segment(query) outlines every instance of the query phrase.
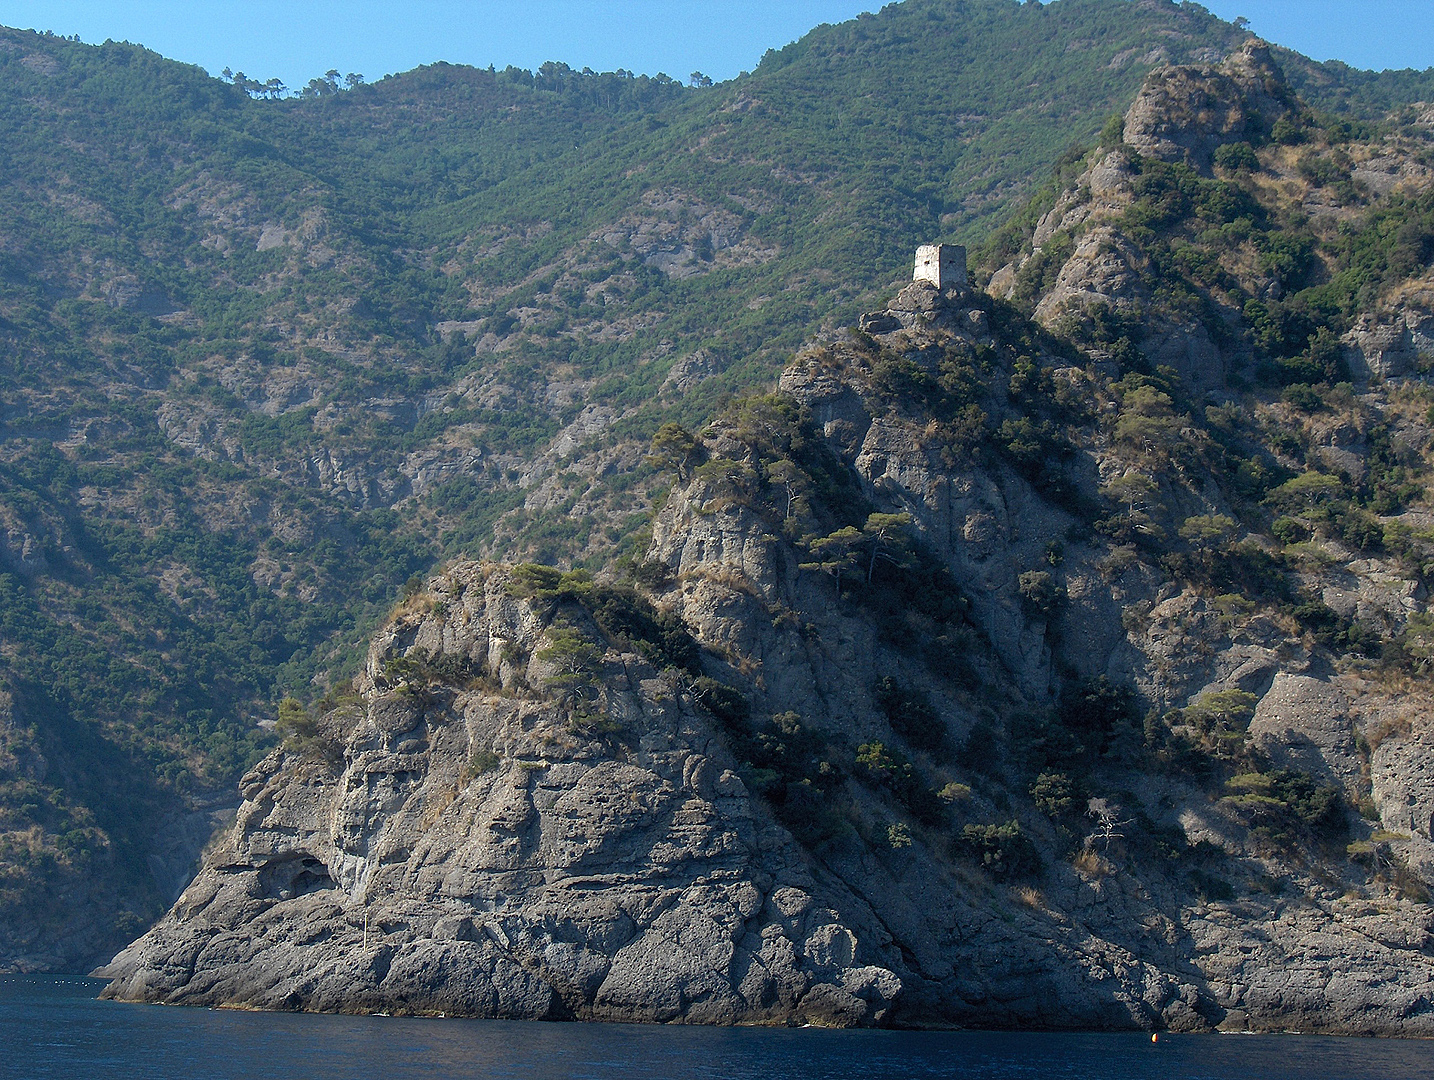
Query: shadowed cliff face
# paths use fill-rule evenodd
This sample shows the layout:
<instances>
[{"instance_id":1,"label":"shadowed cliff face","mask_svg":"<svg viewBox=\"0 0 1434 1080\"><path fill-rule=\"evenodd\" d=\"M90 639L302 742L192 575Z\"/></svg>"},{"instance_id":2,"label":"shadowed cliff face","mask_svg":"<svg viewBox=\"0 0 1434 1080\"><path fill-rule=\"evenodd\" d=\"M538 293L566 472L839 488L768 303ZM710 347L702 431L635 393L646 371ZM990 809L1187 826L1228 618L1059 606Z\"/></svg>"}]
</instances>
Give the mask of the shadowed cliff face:
<instances>
[{"instance_id":1,"label":"shadowed cliff face","mask_svg":"<svg viewBox=\"0 0 1434 1080\"><path fill-rule=\"evenodd\" d=\"M828 737L904 749L928 794L958 788L948 812L931 814L917 791L857 765L843 793L855 833L872 837L872 787L911 829L925 873L978 861L1011 908L1021 945L1062 992L1039 1018L992 993L974 1008L980 1022L1139 1024L1411 1034L1425 1030L1431 990L1425 773L1427 691L1391 664L1372 664L1326 633L1310 632L1311 593L1407 636L1423 613L1423 583L1393 552L1353 554L1315 526L1325 557L1281 560L1264 580L1251 569L1280 548L1214 451L1222 433L1097 361L1078 358L982 294L914 284L851 333L808 349L782 375L780 396L736 407L703 434L702 464L657 515L648 575L710 653L708 669L744 691L755 715L800 714ZM831 868L868 881L866 894L929 979L952 954L916 948L944 935L845 858L844 843L824 838L815 849ZM1041 853L1045 871L1006 877L974 839L1010 813ZM974 965L991 963L991 921L967 907L961 887L928 879L922 895L941 895ZM878 561L872 519L904 516L910 548L900 568ZM927 1014L952 1022L973 1006L969 984L943 984ZM1095 957L1122 957L1099 1014L1077 972L1103 970ZM865 519L851 561L833 560L836 526ZM1135 696L1097 721L1099 686L1132 686ZM945 729L933 740L900 714L924 702ZM1395 385L1361 403L1405 425ZM1037 468L1023 460L1024 440L1047 440ZM1101 812L1118 803L1116 838L1101 834ZM765 789L781 810L793 787L790 777ZM832 486L829 471L845 469L857 491ZM905 688L901 707L891 709L890 680ZM1060 927L1090 935L1077 951ZM910 1004L923 984L903 970ZM1339 958L1308 959L1320 940ZM1429 445L1418 425L1405 437Z\"/></svg>"},{"instance_id":2,"label":"shadowed cliff face","mask_svg":"<svg viewBox=\"0 0 1434 1080\"><path fill-rule=\"evenodd\" d=\"M1300 903L1270 895L1207 904L1190 895L1189 865L1149 850L1146 822L1066 863L1058 830L1022 809L1032 843L1051 860L1042 874L975 859L950 839L950 821L923 820L846 758L847 779L822 778L841 823L805 846L792 837L793 800L756 797L743 778L772 783L730 747L746 745L733 716L704 709L701 677L657 665L607 636L574 600L525 597L510 571L460 563L432 582L375 641L363 689L245 777L239 821L165 919L105 968L111 998L160 1002L313 1010L727 1023L912 1023L1201 1029L1219 1026L1397 1034L1427 1034L1420 1007L1434 987L1424 906L1352 897L1300 875L1287 880ZM906 746L868 690L874 670L893 670L902 657L869 633L849 655L831 650L841 628L859 635L862 621L818 593L793 607L822 630L802 668L770 648L760 657L772 700L805 705L825 757L840 763L843 734ZM694 628L733 627L760 602L760 585L730 589L740 570L713 542L713 532L691 531L689 545L712 545L683 565ZM1241 848L1238 826L1190 787L1129 778L1128 810L1166 805L1199 840ZM918 771L971 779L956 818L989 816L1009 779L916 752ZM954 732L974 703L968 698L940 718ZM1298 689L1277 684L1268 696L1299 704ZM720 598L729 606L727 620L699 616ZM590 649L575 663L571 633L580 633ZM739 632L722 647L735 659Z\"/></svg>"},{"instance_id":3,"label":"shadowed cliff face","mask_svg":"<svg viewBox=\"0 0 1434 1080\"><path fill-rule=\"evenodd\" d=\"M374 643L365 694L327 715L303 745L273 756L244 780L245 801L233 831L163 921L105 968L111 997L159 1002L322 1010L368 1010L523 1018L584 1018L721 1023L985 1023L1063 1026L1199 1025L1200 989L1099 938L1060 942L1053 912L1019 909L993 918L991 885L918 840L906 850L847 831L815 856L803 848L740 779L723 724L700 707L693 679L613 648L593 658L582 696L565 696L567 665L550 644L582 615L561 602L556 612L513 597L512 574L467 563L451 569ZM480 674L463 689L430 681L456 657ZM851 813L887 817L882 801L856 788L841 797Z\"/></svg>"}]
</instances>

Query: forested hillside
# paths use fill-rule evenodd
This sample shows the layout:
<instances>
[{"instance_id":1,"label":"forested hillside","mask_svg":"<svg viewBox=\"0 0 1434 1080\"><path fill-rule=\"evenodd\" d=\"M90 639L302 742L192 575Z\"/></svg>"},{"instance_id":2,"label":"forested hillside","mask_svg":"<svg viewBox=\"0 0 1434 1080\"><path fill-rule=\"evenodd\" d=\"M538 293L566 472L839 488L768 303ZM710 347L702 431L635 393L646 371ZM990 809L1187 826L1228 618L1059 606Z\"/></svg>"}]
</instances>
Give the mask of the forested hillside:
<instances>
[{"instance_id":1,"label":"forested hillside","mask_svg":"<svg viewBox=\"0 0 1434 1080\"><path fill-rule=\"evenodd\" d=\"M727 394L768 383L800 341L851 320L903 278L913 244L940 237L979 243L1008 221L1073 140L1093 140L1157 64L1220 59L1246 35L1190 3L1064 0L1051 4L908 0L769 53L750 75L711 88L547 64L537 73L440 65L301 100L255 100L243 89L125 43L95 47L20 31L0 31L0 622L6 711L0 717L0 965L63 966L88 961L158 912L209 819L201 797L224 790L271 738L258 726L286 692L314 700L352 674L359 644L415 576L459 551L602 568L632 556L665 481L646 459L649 436L668 419L700 428ZM1434 92L1426 74L1371 75L1283 56L1292 82L1316 105L1368 125Z\"/></svg>"}]
</instances>

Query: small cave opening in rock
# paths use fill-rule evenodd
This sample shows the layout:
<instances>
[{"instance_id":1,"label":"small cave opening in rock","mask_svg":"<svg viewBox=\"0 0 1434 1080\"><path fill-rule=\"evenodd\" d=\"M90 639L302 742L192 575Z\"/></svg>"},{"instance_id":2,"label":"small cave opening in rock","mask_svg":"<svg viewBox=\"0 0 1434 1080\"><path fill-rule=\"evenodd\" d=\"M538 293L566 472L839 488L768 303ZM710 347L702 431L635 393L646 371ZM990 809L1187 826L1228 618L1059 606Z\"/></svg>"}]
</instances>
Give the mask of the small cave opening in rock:
<instances>
[{"instance_id":1,"label":"small cave opening in rock","mask_svg":"<svg viewBox=\"0 0 1434 1080\"><path fill-rule=\"evenodd\" d=\"M334 888L335 884L325 864L320 860L310 855L300 853L270 861L261 868L259 878L264 897L282 900L288 900L322 890Z\"/></svg>"}]
</instances>

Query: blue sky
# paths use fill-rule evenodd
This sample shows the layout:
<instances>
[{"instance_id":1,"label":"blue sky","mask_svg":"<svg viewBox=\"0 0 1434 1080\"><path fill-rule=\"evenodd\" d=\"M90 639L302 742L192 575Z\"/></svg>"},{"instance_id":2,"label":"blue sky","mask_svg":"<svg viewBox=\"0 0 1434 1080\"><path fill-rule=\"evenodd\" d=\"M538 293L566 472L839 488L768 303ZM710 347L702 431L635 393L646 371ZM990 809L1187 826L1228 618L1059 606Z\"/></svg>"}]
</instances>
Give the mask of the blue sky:
<instances>
[{"instance_id":1,"label":"blue sky","mask_svg":"<svg viewBox=\"0 0 1434 1080\"><path fill-rule=\"evenodd\" d=\"M780 47L819 23L841 21L880 6L879 0L404 0L68 0L0 0L0 24L79 35L84 41L129 40L217 73L226 66L262 80L275 76L295 87L330 68L361 73L371 79L437 60L480 65L535 67L549 58L601 70L620 68L684 78L697 69L720 81L753 67L768 48ZM1255 33L1320 59L1336 58L1359 67L1434 67L1434 0L1206 0L1205 7L1225 18L1248 17Z\"/></svg>"}]
</instances>

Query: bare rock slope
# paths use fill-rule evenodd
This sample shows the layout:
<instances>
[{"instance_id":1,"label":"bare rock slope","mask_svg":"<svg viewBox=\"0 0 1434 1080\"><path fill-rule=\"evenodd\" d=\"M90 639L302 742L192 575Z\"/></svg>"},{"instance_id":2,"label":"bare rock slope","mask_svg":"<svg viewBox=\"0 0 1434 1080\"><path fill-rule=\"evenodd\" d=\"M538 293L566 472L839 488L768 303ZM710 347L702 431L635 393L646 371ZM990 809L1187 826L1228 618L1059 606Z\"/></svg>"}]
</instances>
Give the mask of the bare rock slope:
<instances>
[{"instance_id":1,"label":"bare rock slope","mask_svg":"<svg viewBox=\"0 0 1434 1080\"><path fill-rule=\"evenodd\" d=\"M232 834L163 922L106 968L114 998L336 1011L383 1010L535 1019L569 1017L707 1022L881 1022L903 985L889 967L899 956L868 905L831 877L818 878L799 847L750 796L704 714L665 676L636 654L611 652L601 660L601 688L588 719L514 689L557 677L541 658L544 626L528 604L509 595L510 575L479 564L461 564L434 582L433 610L404 616L374 645L364 699L330 712L306 751L273 754L243 781L244 803ZM492 681L464 690L405 681L389 689L386 663L417 651L495 673Z\"/></svg>"}]
</instances>

